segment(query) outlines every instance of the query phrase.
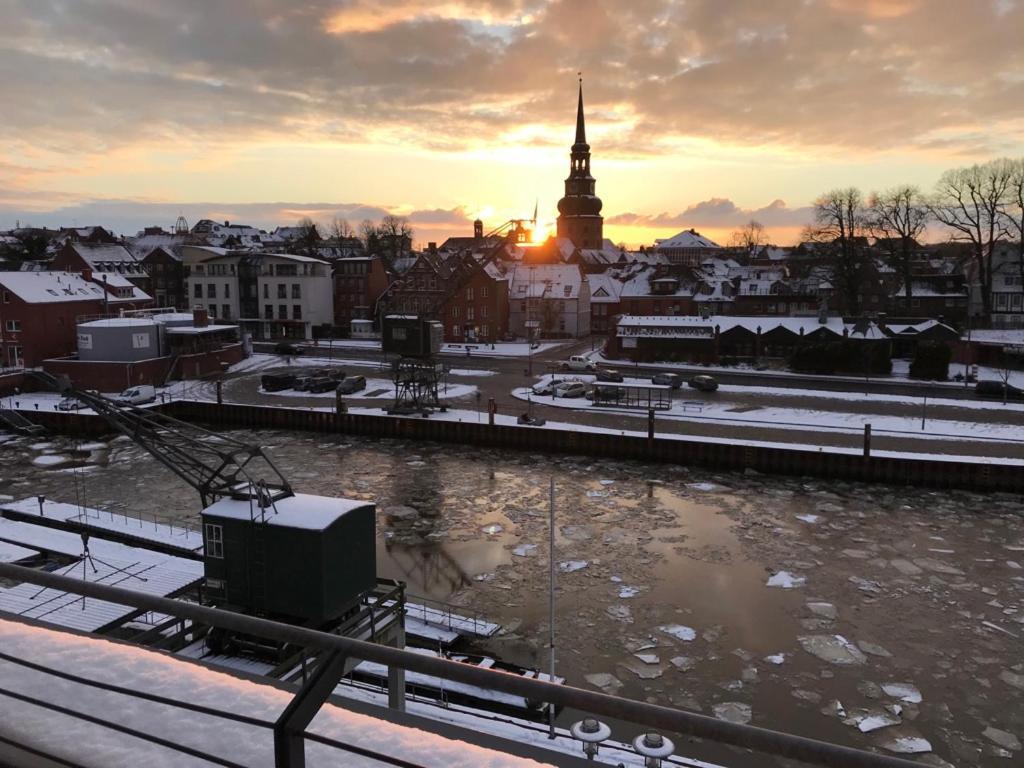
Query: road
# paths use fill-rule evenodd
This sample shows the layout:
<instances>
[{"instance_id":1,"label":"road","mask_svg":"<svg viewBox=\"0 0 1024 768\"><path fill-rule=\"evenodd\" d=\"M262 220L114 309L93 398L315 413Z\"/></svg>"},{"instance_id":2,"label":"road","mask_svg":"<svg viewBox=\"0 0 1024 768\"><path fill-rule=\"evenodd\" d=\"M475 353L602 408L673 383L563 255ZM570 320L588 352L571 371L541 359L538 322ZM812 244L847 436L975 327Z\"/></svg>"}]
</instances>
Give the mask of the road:
<instances>
[{"instance_id":1,"label":"road","mask_svg":"<svg viewBox=\"0 0 1024 768\"><path fill-rule=\"evenodd\" d=\"M858 449L864 445L861 428L825 428L812 424L785 426L768 421L757 424L751 411L764 408L781 408L849 414L915 418L915 427L895 435L875 428L871 449L909 452L1024 459L1024 441L927 437L935 421L1019 426L1024 434L1024 409L972 408L975 398L961 406L946 402L939 405L931 401L936 391L947 402L964 392L959 388L901 382L872 382L871 393L899 397L891 400L884 398L836 398L827 392L851 392L838 381L828 381L830 388L821 387L820 377L784 377L757 373L730 375L713 372L727 391L706 394L686 389L685 399L716 403L726 400L733 412L744 412L750 423L725 422L695 415L687 419L657 418L656 431L729 440L747 440ZM557 362L571 355L591 352L593 341L586 340L532 356L533 378L526 374L532 363L528 358L485 358L479 355L442 355L441 360L452 369L488 372L492 375L450 376L449 382L477 386L480 398L468 397L452 403L453 407L486 412L487 402L493 398L500 413L517 415L527 410L527 404L511 395L513 389L532 385L538 376L557 367ZM533 404L533 414L551 421L577 423L622 430L646 430L647 413L599 412ZM323 398L277 397L258 394L256 377L249 377L249 381L233 383L225 389L227 398L244 402L268 402L291 406L324 406ZM378 351L346 348L332 351L333 358L381 364L381 355ZM381 407L382 401L346 398L352 406ZM622 372L644 375L657 371L657 367L639 366ZM926 415L925 429L917 435L916 419ZM793 391L794 384L801 382L806 394ZM323 355L326 350L309 348L309 354ZM850 380L850 385L865 385L864 380Z\"/></svg>"}]
</instances>

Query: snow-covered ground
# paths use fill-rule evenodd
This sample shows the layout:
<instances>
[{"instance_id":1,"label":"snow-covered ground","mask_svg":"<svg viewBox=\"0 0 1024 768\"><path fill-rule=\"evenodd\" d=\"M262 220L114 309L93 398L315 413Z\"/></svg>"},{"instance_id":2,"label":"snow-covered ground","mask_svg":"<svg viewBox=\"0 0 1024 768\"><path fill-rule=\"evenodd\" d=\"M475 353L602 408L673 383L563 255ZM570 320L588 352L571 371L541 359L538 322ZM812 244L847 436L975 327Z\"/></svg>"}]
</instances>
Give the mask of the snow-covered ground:
<instances>
[{"instance_id":1,"label":"snow-covered ground","mask_svg":"<svg viewBox=\"0 0 1024 768\"><path fill-rule=\"evenodd\" d=\"M442 344L441 353L455 355L460 354L465 355L468 346L470 357L489 357L506 358L527 357L530 353L529 345L525 342L498 342L493 344L481 343L474 343ZM342 340L320 341L317 348L381 350L381 342L377 340L360 340L344 339ZM543 342L534 349L532 353L537 354L570 344L572 340L556 342Z\"/></svg>"},{"instance_id":2,"label":"snow-covered ground","mask_svg":"<svg viewBox=\"0 0 1024 768\"><path fill-rule=\"evenodd\" d=\"M908 397L885 395L858 395L854 393L833 393L808 390L786 390L782 392L767 387L746 387L723 385L714 396L708 397L684 387L676 392L671 410L658 410L656 418L677 421L704 422L771 427L776 429L817 430L860 433L868 423L876 433L905 434L916 438L954 440L1024 440L1024 426L982 422L926 419L922 430L921 405ZM907 404L909 416L855 413L807 408L757 407L730 401L729 394L776 394L811 397L849 401L899 402ZM534 394L530 388L516 388L511 393L517 399L554 407L602 413L615 413L647 419L644 409L595 406L585 398L568 398ZM1006 409L1001 403L982 401L930 400L931 405L965 406L977 409ZM648 379L625 378L624 385L651 386ZM589 383L594 376L555 376L560 380L565 378L576 379ZM545 374L538 380L545 383L552 377ZM1024 411L1024 405L1017 404L1012 410Z\"/></svg>"},{"instance_id":3,"label":"snow-covered ground","mask_svg":"<svg viewBox=\"0 0 1024 768\"><path fill-rule=\"evenodd\" d=\"M281 368L348 368L373 369L390 372L390 365L379 361L360 359L352 359L310 354L286 359L279 355L257 353L231 367L228 372L232 374L252 373ZM495 371L477 369L449 368L448 375L460 377L486 377L496 375Z\"/></svg>"},{"instance_id":4,"label":"snow-covered ground","mask_svg":"<svg viewBox=\"0 0 1024 768\"><path fill-rule=\"evenodd\" d=\"M90 637L71 635L9 621L0 621L0 641L6 654L90 679L272 722L278 718L293 696L290 692L236 678L156 652ZM273 766L274 758L273 729L243 724L95 689L7 662L0 662L5 688L146 733L247 766ZM155 768L200 764L179 752L130 737L113 730L11 698L4 698L0 735L14 743L33 747L77 765L113 768L145 765ZM309 727L311 732L383 755L438 768L522 768L546 765L412 728L398 725L326 704ZM307 765L376 768L390 763L306 741L305 749Z\"/></svg>"}]
</instances>

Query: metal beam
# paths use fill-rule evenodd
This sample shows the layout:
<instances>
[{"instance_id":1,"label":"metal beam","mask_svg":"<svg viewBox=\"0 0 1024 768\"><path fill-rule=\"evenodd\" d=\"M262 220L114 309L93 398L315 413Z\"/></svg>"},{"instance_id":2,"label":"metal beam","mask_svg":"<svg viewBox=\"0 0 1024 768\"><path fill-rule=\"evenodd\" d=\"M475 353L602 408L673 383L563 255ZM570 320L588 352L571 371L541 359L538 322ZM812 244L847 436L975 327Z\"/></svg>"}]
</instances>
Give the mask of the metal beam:
<instances>
[{"instance_id":1,"label":"metal beam","mask_svg":"<svg viewBox=\"0 0 1024 768\"><path fill-rule=\"evenodd\" d=\"M339 683L344 674L345 656L337 651L323 655L313 672L275 722L274 729L275 768L305 768L304 741L304 732Z\"/></svg>"},{"instance_id":2,"label":"metal beam","mask_svg":"<svg viewBox=\"0 0 1024 768\"><path fill-rule=\"evenodd\" d=\"M0 577L62 590L71 593L191 619L196 622L321 651L335 651L351 657L524 697L672 733L684 734L830 768L921 768L919 763L753 726L736 724L712 717L492 670L486 670L458 662L432 657L305 628L155 596L0 562Z\"/></svg>"}]
</instances>

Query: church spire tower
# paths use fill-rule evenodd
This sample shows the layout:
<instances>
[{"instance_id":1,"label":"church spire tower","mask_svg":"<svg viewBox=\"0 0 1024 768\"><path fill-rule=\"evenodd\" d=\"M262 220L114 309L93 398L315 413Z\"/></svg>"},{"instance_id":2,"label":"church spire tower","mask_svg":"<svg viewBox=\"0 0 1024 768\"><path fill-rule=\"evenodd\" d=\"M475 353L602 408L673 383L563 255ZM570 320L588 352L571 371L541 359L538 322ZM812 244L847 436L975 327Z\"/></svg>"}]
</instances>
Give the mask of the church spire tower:
<instances>
[{"instance_id":1,"label":"church spire tower","mask_svg":"<svg viewBox=\"0 0 1024 768\"><path fill-rule=\"evenodd\" d=\"M582 77L580 77L575 141L571 148L569 177L565 181L565 195L558 203L559 216L557 222L557 236L571 239L578 248L589 249L600 249L603 242L603 220L601 216L602 202L595 194L595 181L590 172L590 147L586 140L585 119L582 86Z\"/></svg>"}]
</instances>

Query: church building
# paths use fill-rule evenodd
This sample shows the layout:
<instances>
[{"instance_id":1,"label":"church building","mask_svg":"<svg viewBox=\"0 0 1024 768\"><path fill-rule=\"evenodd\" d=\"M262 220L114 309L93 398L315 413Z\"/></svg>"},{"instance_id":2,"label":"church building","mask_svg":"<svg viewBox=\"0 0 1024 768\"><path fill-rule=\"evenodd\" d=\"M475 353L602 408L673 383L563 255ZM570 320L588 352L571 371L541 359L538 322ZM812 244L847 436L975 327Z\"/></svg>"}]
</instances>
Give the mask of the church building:
<instances>
[{"instance_id":1,"label":"church building","mask_svg":"<svg viewBox=\"0 0 1024 768\"><path fill-rule=\"evenodd\" d=\"M590 162L591 158L590 147L586 140L582 85L580 80L575 142L571 148L570 175L565 181L565 196L558 202L557 237L568 238L578 249L601 249L603 245L603 234L602 201L595 194L595 179L591 176Z\"/></svg>"}]
</instances>

